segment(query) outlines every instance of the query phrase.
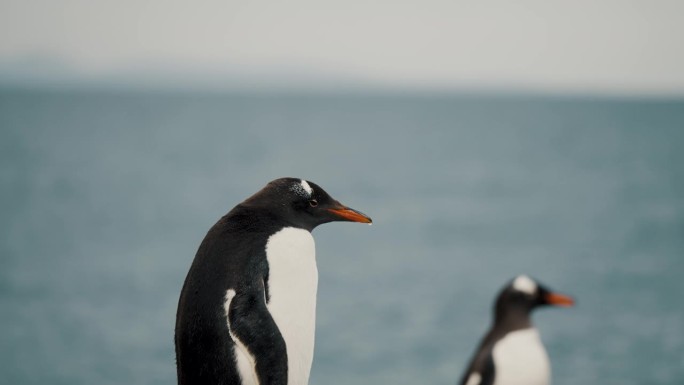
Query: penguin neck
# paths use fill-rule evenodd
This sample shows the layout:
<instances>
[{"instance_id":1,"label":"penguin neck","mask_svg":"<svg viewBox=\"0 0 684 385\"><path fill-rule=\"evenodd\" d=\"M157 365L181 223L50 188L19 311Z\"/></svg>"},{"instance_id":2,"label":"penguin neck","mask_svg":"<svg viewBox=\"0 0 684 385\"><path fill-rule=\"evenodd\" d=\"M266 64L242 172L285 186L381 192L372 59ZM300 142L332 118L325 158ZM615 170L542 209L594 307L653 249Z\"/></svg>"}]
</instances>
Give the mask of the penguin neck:
<instances>
[{"instance_id":1,"label":"penguin neck","mask_svg":"<svg viewBox=\"0 0 684 385\"><path fill-rule=\"evenodd\" d=\"M312 226L306 223L300 223L293 220L288 214L287 210L283 208L274 209L261 204L245 201L234 208L230 213L234 216L242 216L248 218L246 226L250 227L254 227L254 225L263 221L275 223L279 224L280 228L293 228L305 230L311 233L316 226Z\"/></svg>"},{"instance_id":2,"label":"penguin neck","mask_svg":"<svg viewBox=\"0 0 684 385\"><path fill-rule=\"evenodd\" d=\"M521 306L509 306L507 307L495 310L494 324L494 328L507 331L510 331L529 328L533 327L530 317L531 309Z\"/></svg>"}]
</instances>

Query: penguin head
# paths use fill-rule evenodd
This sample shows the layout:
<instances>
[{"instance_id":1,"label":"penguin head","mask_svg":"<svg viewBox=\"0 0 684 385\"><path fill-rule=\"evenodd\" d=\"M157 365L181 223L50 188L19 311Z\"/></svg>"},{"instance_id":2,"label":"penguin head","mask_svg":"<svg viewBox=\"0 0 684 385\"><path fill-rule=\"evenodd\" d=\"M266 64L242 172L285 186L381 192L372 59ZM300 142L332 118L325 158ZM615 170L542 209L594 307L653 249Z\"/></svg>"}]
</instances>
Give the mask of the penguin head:
<instances>
[{"instance_id":1,"label":"penguin head","mask_svg":"<svg viewBox=\"0 0 684 385\"><path fill-rule=\"evenodd\" d=\"M527 315L535 308L549 305L554 306L569 307L574 305L574 300L572 297L552 291L540 283L525 275L519 275L511 281L502 290L497 298L495 311L498 317L504 317L506 313L522 312Z\"/></svg>"},{"instance_id":2,"label":"penguin head","mask_svg":"<svg viewBox=\"0 0 684 385\"><path fill-rule=\"evenodd\" d=\"M254 207L262 207L266 208L288 224L311 231L318 225L335 221L346 221L372 224L371 218L364 214L342 204L333 198L324 190L315 183L301 179L288 177L274 180L269 183L261 190L245 201L242 205Z\"/></svg>"}]
</instances>

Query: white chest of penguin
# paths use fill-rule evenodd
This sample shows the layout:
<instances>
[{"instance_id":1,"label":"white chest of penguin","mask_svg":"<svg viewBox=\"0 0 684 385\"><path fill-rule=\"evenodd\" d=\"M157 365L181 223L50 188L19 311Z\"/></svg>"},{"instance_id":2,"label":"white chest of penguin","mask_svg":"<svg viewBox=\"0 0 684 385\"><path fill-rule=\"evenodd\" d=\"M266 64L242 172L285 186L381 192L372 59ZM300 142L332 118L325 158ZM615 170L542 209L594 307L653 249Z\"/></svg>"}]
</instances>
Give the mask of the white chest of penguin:
<instances>
[{"instance_id":1,"label":"white chest of penguin","mask_svg":"<svg viewBox=\"0 0 684 385\"><path fill-rule=\"evenodd\" d=\"M270 298L267 304L268 309L285 341L288 358L288 385L304 385L308 384L314 349L316 305L318 274L315 255L315 242L310 232L302 229L287 227L272 235L269 239L266 246L266 253L269 269L268 285Z\"/></svg>"},{"instance_id":2,"label":"white chest of penguin","mask_svg":"<svg viewBox=\"0 0 684 385\"><path fill-rule=\"evenodd\" d=\"M495 376L494 385L550 385L551 372L549 359L538 332L534 327L509 333L505 337L496 343L492 352L495 368Z\"/></svg>"}]
</instances>

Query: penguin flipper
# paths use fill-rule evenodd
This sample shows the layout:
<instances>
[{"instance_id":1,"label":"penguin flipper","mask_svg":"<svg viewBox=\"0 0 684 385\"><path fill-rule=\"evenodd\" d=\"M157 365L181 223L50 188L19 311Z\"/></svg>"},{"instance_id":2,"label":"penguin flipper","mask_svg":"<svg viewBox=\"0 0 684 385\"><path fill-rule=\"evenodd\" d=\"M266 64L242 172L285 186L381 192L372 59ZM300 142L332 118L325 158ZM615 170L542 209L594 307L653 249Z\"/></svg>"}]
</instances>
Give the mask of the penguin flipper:
<instances>
[{"instance_id":1,"label":"penguin flipper","mask_svg":"<svg viewBox=\"0 0 684 385\"><path fill-rule=\"evenodd\" d=\"M230 333L237 345L242 344L254 361L254 370L260 385L287 385L288 373L287 355L285 342L276 324L267 308L263 292L236 293L232 299L229 307L228 318Z\"/></svg>"},{"instance_id":2,"label":"penguin flipper","mask_svg":"<svg viewBox=\"0 0 684 385\"><path fill-rule=\"evenodd\" d=\"M459 383L461 385L493 385L494 381L495 371L493 357L490 350L483 355L475 357L468 370Z\"/></svg>"}]
</instances>

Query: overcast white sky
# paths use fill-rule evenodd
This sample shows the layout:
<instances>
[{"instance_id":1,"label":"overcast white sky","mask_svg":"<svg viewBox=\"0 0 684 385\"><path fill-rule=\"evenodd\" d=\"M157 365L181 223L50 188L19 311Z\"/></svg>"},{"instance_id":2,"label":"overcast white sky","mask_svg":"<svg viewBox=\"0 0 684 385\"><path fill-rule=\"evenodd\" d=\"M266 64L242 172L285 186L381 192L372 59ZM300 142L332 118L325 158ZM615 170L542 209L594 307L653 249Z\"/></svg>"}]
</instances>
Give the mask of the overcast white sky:
<instances>
[{"instance_id":1,"label":"overcast white sky","mask_svg":"<svg viewBox=\"0 0 684 385\"><path fill-rule=\"evenodd\" d=\"M256 67L279 72L295 71L331 73L405 86L459 86L516 87L556 91L574 91L684 94L684 1L620 1L588 0L556 1L551 0L441 1L434 0L394 1L347 0L231 1L122 0L114 1L75 0L0 0L0 60L9 61L28 57L54 57L86 73L109 73L147 67L204 71Z\"/></svg>"}]
</instances>

